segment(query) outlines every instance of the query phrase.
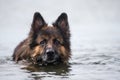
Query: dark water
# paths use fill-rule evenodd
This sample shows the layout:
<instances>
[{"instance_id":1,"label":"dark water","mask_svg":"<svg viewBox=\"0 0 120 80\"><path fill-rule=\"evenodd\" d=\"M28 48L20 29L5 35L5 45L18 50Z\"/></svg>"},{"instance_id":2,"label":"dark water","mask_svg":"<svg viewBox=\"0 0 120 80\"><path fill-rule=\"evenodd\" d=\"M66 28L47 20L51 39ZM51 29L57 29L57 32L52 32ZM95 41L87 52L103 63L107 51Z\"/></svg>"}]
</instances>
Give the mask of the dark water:
<instances>
[{"instance_id":1,"label":"dark water","mask_svg":"<svg viewBox=\"0 0 120 80\"><path fill-rule=\"evenodd\" d=\"M20 0L18 1L13 0L7 1L4 0L0 1L0 12L1 10L0 17L0 80L120 80L120 26L120 4L119 6L120 1L116 0L112 1L113 0L102 0L104 1L96 0L90 0L92 1L84 0L85 1L79 0L74 1L66 0L63 4L63 0L60 1L52 0L46 4L47 0L41 1ZM12 61L11 56L16 45L26 37L28 33L30 28L30 24L32 21L32 16L35 11L40 11L43 15L46 21L50 23L56 19L58 15L62 12L67 12L69 16L70 27L71 31L71 41L72 57L70 60L70 64L68 65L64 65L48 66L40 67L32 65L27 66L26 64L16 64L16 63ZM56 4L56 7L53 5Z\"/></svg>"}]
</instances>

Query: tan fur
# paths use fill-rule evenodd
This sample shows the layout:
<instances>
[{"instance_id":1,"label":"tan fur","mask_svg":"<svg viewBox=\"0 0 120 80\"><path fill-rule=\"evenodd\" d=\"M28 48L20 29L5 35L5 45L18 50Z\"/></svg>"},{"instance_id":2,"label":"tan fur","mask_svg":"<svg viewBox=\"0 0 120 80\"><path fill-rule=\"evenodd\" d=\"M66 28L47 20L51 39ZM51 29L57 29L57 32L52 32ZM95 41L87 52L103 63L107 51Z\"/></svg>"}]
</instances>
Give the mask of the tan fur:
<instances>
[{"instance_id":1,"label":"tan fur","mask_svg":"<svg viewBox=\"0 0 120 80\"><path fill-rule=\"evenodd\" d=\"M43 49L41 48L39 47L41 46L36 46L34 50L33 49L32 57L36 57L37 55L41 55L43 53Z\"/></svg>"}]
</instances>

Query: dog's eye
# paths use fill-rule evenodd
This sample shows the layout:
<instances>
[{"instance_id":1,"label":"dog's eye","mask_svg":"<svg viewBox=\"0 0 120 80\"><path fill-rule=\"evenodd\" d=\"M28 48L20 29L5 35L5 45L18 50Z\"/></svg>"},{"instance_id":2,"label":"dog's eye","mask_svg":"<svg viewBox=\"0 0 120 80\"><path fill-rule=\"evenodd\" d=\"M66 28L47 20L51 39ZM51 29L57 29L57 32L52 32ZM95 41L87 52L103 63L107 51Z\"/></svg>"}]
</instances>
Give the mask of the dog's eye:
<instances>
[{"instance_id":1,"label":"dog's eye","mask_svg":"<svg viewBox=\"0 0 120 80\"><path fill-rule=\"evenodd\" d=\"M57 45L61 44L59 40L55 39L54 40L54 44Z\"/></svg>"},{"instance_id":2,"label":"dog's eye","mask_svg":"<svg viewBox=\"0 0 120 80\"><path fill-rule=\"evenodd\" d=\"M39 45L44 46L46 44L46 40L45 39L39 43L41 44Z\"/></svg>"}]
</instances>

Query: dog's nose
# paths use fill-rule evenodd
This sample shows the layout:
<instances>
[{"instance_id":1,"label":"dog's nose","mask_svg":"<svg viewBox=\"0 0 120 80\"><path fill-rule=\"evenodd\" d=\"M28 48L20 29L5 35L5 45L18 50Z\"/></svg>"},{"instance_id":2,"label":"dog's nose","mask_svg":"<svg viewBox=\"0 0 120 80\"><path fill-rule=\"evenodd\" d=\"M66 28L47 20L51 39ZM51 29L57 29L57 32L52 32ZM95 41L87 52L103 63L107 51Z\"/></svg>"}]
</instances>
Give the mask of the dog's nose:
<instances>
[{"instance_id":1,"label":"dog's nose","mask_svg":"<svg viewBox=\"0 0 120 80\"><path fill-rule=\"evenodd\" d=\"M48 57L50 57L54 56L54 52L52 51L48 51L50 52L47 52Z\"/></svg>"},{"instance_id":2,"label":"dog's nose","mask_svg":"<svg viewBox=\"0 0 120 80\"><path fill-rule=\"evenodd\" d=\"M47 55L50 56L54 55L55 53L53 49L47 49L46 52Z\"/></svg>"},{"instance_id":3,"label":"dog's nose","mask_svg":"<svg viewBox=\"0 0 120 80\"><path fill-rule=\"evenodd\" d=\"M54 59L55 53L53 49L47 49L46 52L47 56L49 61Z\"/></svg>"}]
</instances>

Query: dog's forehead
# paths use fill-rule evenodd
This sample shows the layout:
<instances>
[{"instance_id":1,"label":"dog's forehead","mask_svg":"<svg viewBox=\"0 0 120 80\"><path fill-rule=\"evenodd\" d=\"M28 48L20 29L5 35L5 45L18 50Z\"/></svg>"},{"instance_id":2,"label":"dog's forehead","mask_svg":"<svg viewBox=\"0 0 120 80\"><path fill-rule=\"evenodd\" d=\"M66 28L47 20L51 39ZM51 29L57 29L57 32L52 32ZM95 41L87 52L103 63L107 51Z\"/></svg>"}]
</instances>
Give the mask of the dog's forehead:
<instances>
[{"instance_id":1,"label":"dog's forehead","mask_svg":"<svg viewBox=\"0 0 120 80\"><path fill-rule=\"evenodd\" d=\"M60 37L58 38L62 37L61 34L57 28L53 26L47 26L43 28L42 28L39 33L39 36L52 37Z\"/></svg>"},{"instance_id":2,"label":"dog's forehead","mask_svg":"<svg viewBox=\"0 0 120 80\"><path fill-rule=\"evenodd\" d=\"M46 34L46 33L51 34L58 33L58 31L55 27L51 26L46 26L45 28L44 26L40 32L42 32Z\"/></svg>"},{"instance_id":3,"label":"dog's forehead","mask_svg":"<svg viewBox=\"0 0 120 80\"><path fill-rule=\"evenodd\" d=\"M43 30L55 30L56 28L54 26L50 25L48 26L43 27L42 31Z\"/></svg>"}]
</instances>

